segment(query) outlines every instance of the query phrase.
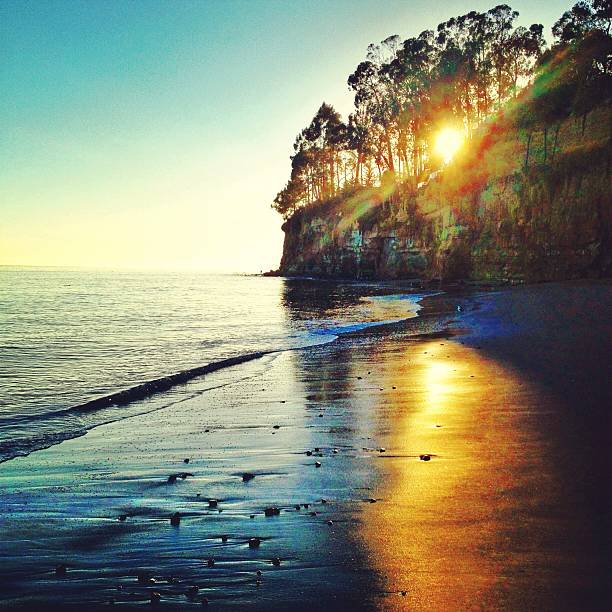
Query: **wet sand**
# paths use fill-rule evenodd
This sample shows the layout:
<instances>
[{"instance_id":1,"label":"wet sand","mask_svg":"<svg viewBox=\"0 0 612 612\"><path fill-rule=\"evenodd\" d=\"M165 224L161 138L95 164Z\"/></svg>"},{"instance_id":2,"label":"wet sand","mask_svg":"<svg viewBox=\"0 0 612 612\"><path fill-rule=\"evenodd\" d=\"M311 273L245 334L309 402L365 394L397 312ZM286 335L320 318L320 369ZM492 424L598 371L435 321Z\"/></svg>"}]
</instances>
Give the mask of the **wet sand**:
<instances>
[{"instance_id":1,"label":"wet sand","mask_svg":"<svg viewBox=\"0 0 612 612\"><path fill-rule=\"evenodd\" d=\"M605 575L609 561L606 534L609 424L606 401L609 394L610 284L564 283L472 294L460 293L429 298L420 318L311 349L281 353L206 376L207 391L191 381L192 397L160 410L96 428L84 436L0 465L0 608L36 610L102 608L136 609L148 604L152 592L160 593L159 609L201 609L203 597L214 610L605 610ZM263 509L276 506L280 514L266 517ZM178 527L169 521L175 511L182 515ZM59 563L66 565L66 576L54 574ZM249 547L249 538L260 538L259 546ZM245 472L256 476L243 482Z\"/></svg>"}]
</instances>

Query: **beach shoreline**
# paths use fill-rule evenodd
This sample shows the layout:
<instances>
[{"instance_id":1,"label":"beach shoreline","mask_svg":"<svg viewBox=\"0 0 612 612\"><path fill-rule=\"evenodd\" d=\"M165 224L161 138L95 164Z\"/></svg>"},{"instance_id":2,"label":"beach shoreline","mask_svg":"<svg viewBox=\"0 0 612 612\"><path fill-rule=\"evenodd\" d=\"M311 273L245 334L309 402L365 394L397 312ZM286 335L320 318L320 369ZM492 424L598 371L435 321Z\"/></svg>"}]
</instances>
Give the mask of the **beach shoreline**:
<instances>
[{"instance_id":1,"label":"beach shoreline","mask_svg":"<svg viewBox=\"0 0 612 612\"><path fill-rule=\"evenodd\" d=\"M372 328L349 334L329 344L279 353L249 375L152 412L96 427L83 436L2 464L0 469L2 556L0 609L75 609L79 607L137 609L160 593L159 609L200 608L205 597L211 609L288 610L358 609L367 610L517 609L604 610L606 546L596 537L604 522L602 484L609 466L602 442L609 432L600 425L608 417L601 401L609 391L609 367L604 359L610 337L605 315L612 287L606 282L571 282L482 291L461 291L423 298L419 316L381 329ZM180 527L169 524L174 512L180 513ZM265 508L279 507L279 515L265 516ZM55 574L65 564L66 576Z\"/></svg>"}]
</instances>

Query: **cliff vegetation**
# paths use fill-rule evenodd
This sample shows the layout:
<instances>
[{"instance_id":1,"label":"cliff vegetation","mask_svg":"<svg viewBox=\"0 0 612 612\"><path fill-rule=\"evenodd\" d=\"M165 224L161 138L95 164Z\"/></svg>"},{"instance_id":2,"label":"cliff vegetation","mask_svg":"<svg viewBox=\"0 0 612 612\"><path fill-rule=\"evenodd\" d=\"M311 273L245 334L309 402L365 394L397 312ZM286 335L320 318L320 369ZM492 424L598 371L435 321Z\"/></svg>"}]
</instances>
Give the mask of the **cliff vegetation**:
<instances>
[{"instance_id":1,"label":"cliff vegetation","mask_svg":"<svg viewBox=\"0 0 612 612\"><path fill-rule=\"evenodd\" d=\"M546 49L541 25L514 27L517 12L502 4L485 13L470 12L403 42L394 36L368 49L368 55L347 81L355 93L355 109L346 123L325 103L295 140L290 179L272 206L286 218L281 274L355 278L493 278L538 280L610 274L612 233L610 158L612 78L611 1L580 2L562 15L552 28L554 43Z\"/></svg>"}]
</instances>

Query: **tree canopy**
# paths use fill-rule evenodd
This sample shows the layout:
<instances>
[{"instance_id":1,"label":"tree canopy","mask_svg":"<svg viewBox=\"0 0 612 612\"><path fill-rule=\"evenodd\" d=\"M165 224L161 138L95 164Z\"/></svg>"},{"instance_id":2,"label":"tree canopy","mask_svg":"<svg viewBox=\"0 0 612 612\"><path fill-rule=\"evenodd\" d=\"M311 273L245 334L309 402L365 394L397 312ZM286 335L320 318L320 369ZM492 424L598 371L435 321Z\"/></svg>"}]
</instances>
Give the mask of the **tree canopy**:
<instances>
[{"instance_id":1,"label":"tree canopy","mask_svg":"<svg viewBox=\"0 0 612 612\"><path fill-rule=\"evenodd\" d=\"M384 175L417 186L426 174L438 169L442 161L434 156L432 143L437 131L449 125L463 131L468 141L483 122L510 106L523 126L528 130L538 122L551 123L571 112L587 113L596 103L610 99L612 75L611 0L580 1L564 13L552 27L554 41L550 49L545 48L542 25L514 26L518 13L503 3L485 12L471 11L403 41L397 36L390 36L377 45L369 45L365 58L347 79L348 88L354 92L354 109L345 122L330 104L323 102L310 123L295 138L289 180L273 201L272 207L287 219L300 208L335 197L345 188L378 185Z\"/></svg>"}]
</instances>

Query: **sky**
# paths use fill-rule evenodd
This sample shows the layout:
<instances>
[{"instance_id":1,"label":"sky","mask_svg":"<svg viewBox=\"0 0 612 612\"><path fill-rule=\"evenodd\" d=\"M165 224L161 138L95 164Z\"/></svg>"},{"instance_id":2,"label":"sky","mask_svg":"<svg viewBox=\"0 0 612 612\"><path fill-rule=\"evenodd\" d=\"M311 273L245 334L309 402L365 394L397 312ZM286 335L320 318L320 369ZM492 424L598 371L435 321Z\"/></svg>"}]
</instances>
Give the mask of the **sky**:
<instances>
[{"instance_id":1,"label":"sky","mask_svg":"<svg viewBox=\"0 0 612 612\"><path fill-rule=\"evenodd\" d=\"M281 218L269 206L288 178L293 140L325 100L346 116L353 105L346 79L365 55L367 46L394 34L406 38L470 10L489 10L498 0L167 0L69 0L0 0L0 265L31 265L204 270L218 272L255 272L277 268L282 250ZM572 4L571 0L506 0L520 15L517 24L542 23L549 37L552 23Z\"/></svg>"}]
</instances>

